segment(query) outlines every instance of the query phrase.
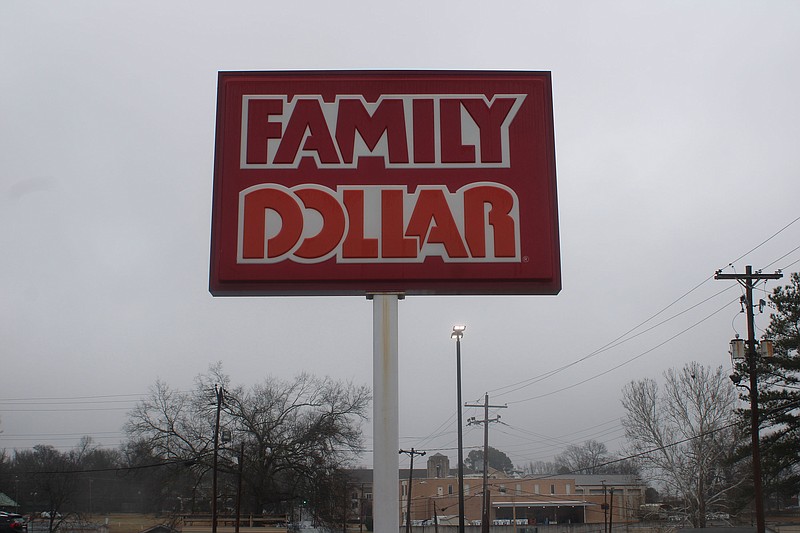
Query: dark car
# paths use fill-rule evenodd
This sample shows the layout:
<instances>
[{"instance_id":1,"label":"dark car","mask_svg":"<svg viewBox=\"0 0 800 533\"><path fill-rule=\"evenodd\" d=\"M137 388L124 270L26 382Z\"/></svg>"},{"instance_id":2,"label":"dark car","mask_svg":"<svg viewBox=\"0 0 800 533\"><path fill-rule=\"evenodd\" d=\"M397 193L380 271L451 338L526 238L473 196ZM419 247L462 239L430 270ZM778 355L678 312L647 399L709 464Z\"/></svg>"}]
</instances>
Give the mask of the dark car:
<instances>
[{"instance_id":1,"label":"dark car","mask_svg":"<svg viewBox=\"0 0 800 533\"><path fill-rule=\"evenodd\" d=\"M27 529L24 519L21 515L12 513L0 512L0 533L24 533Z\"/></svg>"}]
</instances>

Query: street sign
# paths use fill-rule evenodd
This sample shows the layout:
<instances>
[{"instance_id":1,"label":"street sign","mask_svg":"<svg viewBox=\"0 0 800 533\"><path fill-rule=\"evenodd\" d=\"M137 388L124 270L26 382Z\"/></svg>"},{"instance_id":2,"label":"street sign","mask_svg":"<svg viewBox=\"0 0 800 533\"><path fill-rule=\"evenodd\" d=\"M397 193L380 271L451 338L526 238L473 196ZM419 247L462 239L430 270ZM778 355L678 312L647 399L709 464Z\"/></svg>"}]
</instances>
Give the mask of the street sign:
<instances>
[{"instance_id":1,"label":"street sign","mask_svg":"<svg viewBox=\"0 0 800 533\"><path fill-rule=\"evenodd\" d=\"M379 292L414 294L556 294L561 289L551 84L549 72L397 71L223 72L219 74L210 275L210 291L215 295L361 295Z\"/></svg>"}]
</instances>

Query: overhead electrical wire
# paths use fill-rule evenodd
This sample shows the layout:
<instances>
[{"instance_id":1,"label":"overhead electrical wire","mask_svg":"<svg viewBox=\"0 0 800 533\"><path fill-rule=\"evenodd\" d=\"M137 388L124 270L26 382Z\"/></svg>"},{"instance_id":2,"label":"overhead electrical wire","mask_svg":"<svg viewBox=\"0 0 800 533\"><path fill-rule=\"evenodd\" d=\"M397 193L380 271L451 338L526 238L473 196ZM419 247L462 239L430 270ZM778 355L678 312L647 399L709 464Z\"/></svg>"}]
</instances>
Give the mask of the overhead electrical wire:
<instances>
[{"instance_id":1,"label":"overhead electrical wire","mask_svg":"<svg viewBox=\"0 0 800 533\"><path fill-rule=\"evenodd\" d=\"M800 262L800 258L785 266L782 270L785 271L787 270L799 262Z\"/></svg>"},{"instance_id":2,"label":"overhead electrical wire","mask_svg":"<svg viewBox=\"0 0 800 533\"><path fill-rule=\"evenodd\" d=\"M731 289L734 285L728 287L676 314L632 336L632 334L674 306L714 278L712 274L646 319L594 351L572 362L555 369L534 377L491 390L493 397L504 396L539 382L591 358L619 346L624 343L656 328L694 309ZM512 404L521 403L549 396L578 386L607 374L657 349L709 319L723 310L733 302L728 302L724 306L697 322L649 349L601 373L569 386L543 394L521 400L508 402ZM766 244L800 220L800 215L779 229L755 246L729 263L724 268L733 267L735 263L746 257ZM448 423L455 416L454 414L422 442L428 442L434 438L439 429ZM800 245L769 264L766 268L789 256L800 248ZM800 261L799 259L786 266L783 271Z\"/></svg>"},{"instance_id":3,"label":"overhead electrical wire","mask_svg":"<svg viewBox=\"0 0 800 533\"><path fill-rule=\"evenodd\" d=\"M733 302L739 299L728 301L724 306L723 306L705 317L649 349L642 352L637 355L626 360L619 364L571 385L563 387L559 389L520 400L506 402L509 404L517 404L553 395L579 386L616 370L652 352L698 326L725 309Z\"/></svg>"},{"instance_id":4,"label":"overhead electrical wire","mask_svg":"<svg viewBox=\"0 0 800 533\"><path fill-rule=\"evenodd\" d=\"M111 398L134 397L138 399L146 396L146 394L139 394L121 394L107 395L77 396L55 397L43 397L21 398L0 398L0 403L7 403L31 401L38 401L51 400L55 401L72 400L83 400L98 399Z\"/></svg>"},{"instance_id":5,"label":"overhead electrical wire","mask_svg":"<svg viewBox=\"0 0 800 533\"><path fill-rule=\"evenodd\" d=\"M517 391L554 375L622 344L662 325L727 291L729 287L682 311L638 333L631 335L681 301L712 279L712 274L651 316L591 353L568 364L541 375L496 389L489 392L506 391L492 396L503 396ZM129 410L124 407L95 407L63 408L67 400L69 405L100 403L126 403L140 400L109 400L109 398L121 398L130 397L143 398L147 394L119 394L115 395L81 396L69 397L42 397L23 399L0 399L0 405L4 404L19 407L30 405L48 405L50 400L62 407L58 409L34 409L0 408L0 412L56 412ZM685 329L653 347L605 371L574 384L560 389L521 400L509 402L513 405L552 395L578 386L607 374L659 348L702 323L721 311L723 307ZM725 268L731 267L737 262L763 246L800 220L800 215L752 248L729 263ZM424 438L422 442L428 442L441 435L440 430L449 423L455 415L444 422L430 435ZM800 249L800 245L764 267L769 267ZM786 270L800 261L799 258L785 266L782 270ZM98 400L97 402L77 400Z\"/></svg>"},{"instance_id":6,"label":"overhead electrical wire","mask_svg":"<svg viewBox=\"0 0 800 533\"><path fill-rule=\"evenodd\" d=\"M799 250L800 250L800 245L799 245L779 258L773 261L767 265L762 268L768 268L782 260L793 253ZM800 259L797 259L793 264L799 261L800 261ZM781 271L786 270L786 268L782 268Z\"/></svg>"},{"instance_id":7,"label":"overhead electrical wire","mask_svg":"<svg viewBox=\"0 0 800 533\"><path fill-rule=\"evenodd\" d=\"M759 244L754 247L740 256L729 263L726 267L732 266L732 265L750 254L765 244L797 222L800 221L800 216L799 216L778 230Z\"/></svg>"},{"instance_id":8,"label":"overhead electrical wire","mask_svg":"<svg viewBox=\"0 0 800 533\"><path fill-rule=\"evenodd\" d=\"M516 445L505 446L503 450L516 456L521 456L531 461L544 454L551 455L554 450L562 450L567 446L576 445L576 440L564 440L560 438L553 438L542 435L534 435L533 437L521 428L501 423L514 431L505 431L500 428L495 428L495 431L523 441ZM615 426L599 432L581 437L581 440L595 440L611 448L609 444L624 437L624 429L617 419Z\"/></svg>"},{"instance_id":9,"label":"overhead electrical wire","mask_svg":"<svg viewBox=\"0 0 800 533\"><path fill-rule=\"evenodd\" d=\"M38 409L0 408L0 412L32 413L35 412L52 412L56 413L61 412L73 412L96 411L130 411L131 407L82 407L80 408L65 408L57 409L53 408L45 409Z\"/></svg>"},{"instance_id":10,"label":"overhead electrical wire","mask_svg":"<svg viewBox=\"0 0 800 533\"><path fill-rule=\"evenodd\" d=\"M712 279L714 275L711 275L648 318L594 351L572 362L540 375L512 384L489 391L496 397L505 395L548 378L599 354L605 352L658 327L698 307L735 286L730 286L668 318L634 335L630 334L656 318ZM728 267L759 248L800 220L799 216L753 248L728 264ZM800 245L771 263L766 268L786 257L800 248ZM524 385L518 388L513 387ZM513 390L505 390L510 388Z\"/></svg>"},{"instance_id":11,"label":"overhead electrical wire","mask_svg":"<svg viewBox=\"0 0 800 533\"><path fill-rule=\"evenodd\" d=\"M720 295L730 290L735 286L731 285L721 290L713 295L690 307L681 311L662 321L629 337L625 338L628 334L637 329L642 325L650 321L656 316L673 305L677 300L657 313L657 314L633 328L627 332L587 355L580 358L572 362L540 375L509 385L497 388L490 391L494 397L507 395L546 379L593 357L607 351L617 347L648 332L653 330L662 325L694 309ZM512 387L517 387L510 390L504 390Z\"/></svg>"},{"instance_id":12,"label":"overhead electrical wire","mask_svg":"<svg viewBox=\"0 0 800 533\"><path fill-rule=\"evenodd\" d=\"M500 424L516 432L516 435L528 439L530 443L533 443L533 439L538 439L541 444L562 446L566 446L574 444L576 438L568 439L563 438L569 435L563 435L555 437L550 437L540 434L500 421ZM620 431L623 427L619 419L614 419L614 426L582 435L579 440L595 440L613 433ZM575 435L578 433L574 433L570 435ZM502 432L502 429L497 430Z\"/></svg>"},{"instance_id":13,"label":"overhead electrical wire","mask_svg":"<svg viewBox=\"0 0 800 533\"><path fill-rule=\"evenodd\" d=\"M676 314L636 334L629 337L629 335L651 321L695 291L715 276L711 275L647 319L641 322L621 335L587 355L563 366L535 377L502 387L497 388L491 391L494 397L503 396L539 382L595 356L618 346L676 318L729 290L733 285L728 287ZM703 322L723 309L720 309L676 335L659 344L655 347L629 360L589 379L594 379L620 367L652 351ZM750 254L761 247L800 220L799 216L752 248L729 263L728 267ZM800 248L800 245L769 264L774 264ZM574 385L554 392L559 392L584 383L589 380L585 380Z\"/></svg>"}]
</instances>

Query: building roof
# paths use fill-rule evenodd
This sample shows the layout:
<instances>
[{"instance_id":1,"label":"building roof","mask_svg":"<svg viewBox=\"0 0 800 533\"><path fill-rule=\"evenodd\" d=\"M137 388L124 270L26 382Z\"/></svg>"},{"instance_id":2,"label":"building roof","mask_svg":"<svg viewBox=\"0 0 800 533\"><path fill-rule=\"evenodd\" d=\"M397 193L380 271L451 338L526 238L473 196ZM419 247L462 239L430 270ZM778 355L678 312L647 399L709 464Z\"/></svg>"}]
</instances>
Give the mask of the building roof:
<instances>
[{"instance_id":1,"label":"building roof","mask_svg":"<svg viewBox=\"0 0 800 533\"><path fill-rule=\"evenodd\" d=\"M178 530L175 528L165 524L157 524L142 531L141 533L178 533Z\"/></svg>"},{"instance_id":2,"label":"building roof","mask_svg":"<svg viewBox=\"0 0 800 533\"><path fill-rule=\"evenodd\" d=\"M682 528L678 530L681 533L756 533L756 527L708 527L706 528Z\"/></svg>"},{"instance_id":3,"label":"building roof","mask_svg":"<svg viewBox=\"0 0 800 533\"><path fill-rule=\"evenodd\" d=\"M17 507L18 505L17 503L5 494L0 492L0 507Z\"/></svg>"},{"instance_id":4,"label":"building roof","mask_svg":"<svg viewBox=\"0 0 800 533\"><path fill-rule=\"evenodd\" d=\"M560 479L573 480L576 486L592 486L599 487L603 485L609 488L613 487L632 486L638 487L644 485L641 479L634 475L616 474L582 475L563 474L565 475L539 476L533 476L534 478L549 479ZM356 483L373 483L373 470L368 468L347 469L350 480ZM414 468L413 479L427 479L427 469L420 469ZM409 469L399 469L399 478L401 482L409 478ZM465 473L465 479L472 479L482 477L482 474ZM457 470L450 469L449 477L455 477ZM499 480L501 472L497 471L498 476L490 476Z\"/></svg>"},{"instance_id":5,"label":"building roof","mask_svg":"<svg viewBox=\"0 0 800 533\"><path fill-rule=\"evenodd\" d=\"M571 475L569 477L575 480L576 485L592 485L599 486L604 485L608 487L614 486L631 485L641 485L644 483L637 476L624 474L598 474L596 475Z\"/></svg>"},{"instance_id":6,"label":"building roof","mask_svg":"<svg viewBox=\"0 0 800 533\"><path fill-rule=\"evenodd\" d=\"M518 508L523 507L566 507L571 506L575 507L579 506L581 507L596 506L597 504L583 501L571 500L538 500L534 501L492 501L492 507L514 507Z\"/></svg>"},{"instance_id":7,"label":"building roof","mask_svg":"<svg viewBox=\"0 0 800 533\"><path fill-rule=\"evenodd\" d=\"M373 479L373 470L366 468L356 468L354 469L348 469L347 472L351 482L358 483L372 483ZM427 469L422 468L420 469L415 468L413 471L413 479L423 479L427 478ZM409 469L405 468L406 469L401 468L399 471L399 476L400 482L409 479Z\"/></svg>"}]
</instances>

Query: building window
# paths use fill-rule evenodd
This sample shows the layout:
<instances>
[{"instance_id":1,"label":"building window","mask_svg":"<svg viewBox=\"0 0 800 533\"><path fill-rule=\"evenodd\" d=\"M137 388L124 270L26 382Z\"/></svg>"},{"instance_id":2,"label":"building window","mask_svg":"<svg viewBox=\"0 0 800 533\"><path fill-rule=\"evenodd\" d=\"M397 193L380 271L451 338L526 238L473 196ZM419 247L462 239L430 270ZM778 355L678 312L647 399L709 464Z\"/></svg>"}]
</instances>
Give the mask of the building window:
<instances>
[{"instance_id":1,"label":"building window","mask_svg":"<svg viewBox=\"0 0 800 533\"><path fill-rule=\"evenodd\" d=\"M470 493L470 486L469 484L465 484L464 487L464 493L465 495L469 495Z\"/></svg>"},{"instance_id":2,"label":"building window","mask_svg":"<svg viewBox=\"0 0 800 533\"><path fill-rule=\"evenodd\" d=\"M541 494L540 493L540 486L539 484L535 484L534 487L534 493L537 495Z\"/></svg>"},{"instance_id":3,"label":"building window","mask_svg":"<svg viewBox=\"0 0 800 533\"><path fill-rule=\"evenodd\" d=\"M506 489L505 485L501 484L499 487L499 491L501 494L505 494L506 493Z\"/></svg>"},{"instance_id":4,"label":"building window","mask_svg":"<svg viewBox=\"0 0 800 533\"><path fill-rule=\"evenodd\" d=\"M517 483L515 489L516 491L516 495L521 495L522 493L522 491L521 484Z\"/></svg>"},{"instance_id":5,"label":"building window","mask_svg":"<svg viewBox=\"0 0 800 533\"><path fill-rule=\"evenodd\" d=\"M448 495L452 495L453 493L453 488L452 484L449 484L448 487Z\"/></svg>"},{"instance_id":6,"label":"building window","mask_svg":"<svg viewBox=\"0 0 800 533\"><path fill-rule=\"evenodd\" d=\"M555 490L555 486L556 485L552 484L550 486L550 494L553 495L556 493Z\"/></svg>"},{"instance_id":7,"label":"building window","mask_svg":"<svg viewBox=\"0 0 800 533\"><path fill-rule=\"evenodd\" d=\"M571 493L571 486L570 484L566 484L566 489L565 493L568 495L572 494Z\"/></svg>"},{"instance_id":8,"label":"building window","mask_svg":"<svg viewBox=\"0 0 800 533\"><path fill-rule=\"evenodd\" d=\"M444 493L443 487L442 486L438 486L437 489L437 494L438 496L442 496Z\"/></svg>"}]
</instances>

